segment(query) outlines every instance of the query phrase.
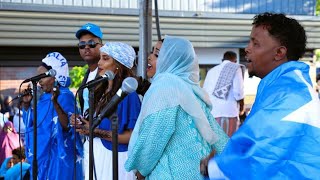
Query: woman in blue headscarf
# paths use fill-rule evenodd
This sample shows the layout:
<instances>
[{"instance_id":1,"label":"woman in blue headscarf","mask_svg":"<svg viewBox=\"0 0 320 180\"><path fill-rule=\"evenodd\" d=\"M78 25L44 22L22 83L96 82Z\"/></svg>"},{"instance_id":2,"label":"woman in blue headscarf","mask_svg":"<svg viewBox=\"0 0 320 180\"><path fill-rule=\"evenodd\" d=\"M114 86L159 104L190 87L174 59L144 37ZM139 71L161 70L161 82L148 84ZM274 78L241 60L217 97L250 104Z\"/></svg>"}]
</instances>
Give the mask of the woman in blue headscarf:
<instances>
[{"instance_id":1,"label":"woman in blue headscarf","mask_svg":"<svg viewBox=\"0 0 320 180\"><path fill-rule=\"evenodd\" d=\"M76 137L78 141L77 146L76 163L76 167L74 167L74 141L75 135L78 136L69 125L69 117L74 111L74 95L69 89L70 81L67 61L59 52L54 52L49 54L42 60L42 64L37 69L38 74L44 73L53 68L56 72L55 77L46 77L39 80L39 84L43 92L40 97L37 104L37 150L38 170L37 175L38 179L62 180L63 179L69 180L74 178L79 179L83 178L82 174L81 155L82 151L81 146L80 137ZM32 162L34 157L33 154L33 115L29 116L25 116L23 119L26 126L26 154L28 162L31 164L30 170L32 178L33 163ZM33 97L30 95L23 98L24 104L28 104ZM74 169L77 175L78 176L74 177Z\"/></svg>"},{"instance_id":2,"label":"woman in blue headscarf","mask_svg":"<svg viewBox=\"0 0 320 180\"><path fill-rule=\"evenodd\" d=\"M126 171L136 170L147 179L181 179L203 179L200 173L199 164L201 158L206 157L214 148L218 154L222 151L228 140L227 136L213 118L210 112L211 105L206 93L199 87L199 67L192 44L187 40L182 38L166 36L160 50L157 65L156 73L149 89L146 93L144 97L139 117L129 143L129 157L125 164Z\"/></svg>"}]
</instances>

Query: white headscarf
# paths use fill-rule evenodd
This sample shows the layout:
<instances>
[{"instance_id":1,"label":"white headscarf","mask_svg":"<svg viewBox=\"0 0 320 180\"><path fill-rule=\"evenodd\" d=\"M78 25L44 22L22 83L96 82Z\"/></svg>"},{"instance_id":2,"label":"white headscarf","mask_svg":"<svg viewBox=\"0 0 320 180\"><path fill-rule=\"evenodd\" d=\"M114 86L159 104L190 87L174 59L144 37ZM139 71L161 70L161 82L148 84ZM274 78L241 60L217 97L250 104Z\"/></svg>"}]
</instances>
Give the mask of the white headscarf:
<instances>
[{"instance_id":1,"label":"white headscarf","mask_svg":"<svg viewBox=\"0 0 320 180\"><path fill-rule=\"evenodd\" d=\"M218 136L216 134L211 128L208 120L198 101L199 98L211 107L211 104L207 94L203 91L199 85L199 66L192 44L187 40L182 38L170 36L166 36L160 50L157 65L156 73L149 89L144 97L141 109L142 109L138 119L138 123L140 126L144 118L151 114L167 108L174 107L180 105L182 109L195 119L196 126L202 136L209 144L213 144L218 140Z\"/></svg>"},{"instance_id":2,"label":"white headscarf","mask_svg":"<svg viewBox=\"0 0 320 180\"><path fill-rule=\"evenodd\" d=\"M63 87L68 87L70 84L69 69L67 61L59 52L54 52L47 54L47 56L41 61L44 63L48 66L51 66L52 68L52 69L56 70L56 74L55 77L59 84Z\"/></svg>"},{"instance_id":3,"label":"white headscarf","mask_svg":"<svg viewBox=\"0 0 320 180\"><path fill-rule=\"evenodd\" d=\"M100 51L105 53L107 54L120 63L130 69L133 67L134 62L136 55L134 49L129 45L124 43L118 42L106 42L104 46L100 48Z\"/></svg>"}]
</instances>

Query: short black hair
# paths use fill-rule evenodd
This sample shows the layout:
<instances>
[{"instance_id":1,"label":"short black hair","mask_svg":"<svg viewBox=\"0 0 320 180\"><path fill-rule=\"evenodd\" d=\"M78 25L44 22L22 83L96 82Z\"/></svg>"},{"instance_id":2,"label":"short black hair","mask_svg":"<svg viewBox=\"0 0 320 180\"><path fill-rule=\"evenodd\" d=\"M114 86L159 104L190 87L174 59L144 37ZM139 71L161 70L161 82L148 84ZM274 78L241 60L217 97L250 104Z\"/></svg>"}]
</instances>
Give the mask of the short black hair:
<instances>
[{"instance_id":1,"label":"short black hair","mask_svg":"<svg viewBox=\"0 0 320 180\"><path fill-rule=\"evenodd\" d=\"M237 54L235 52L231 51L226 51L223 56L223 60L231 60L236 58L237 56Z\"/></svg>"},{"instance_id":2,"label":"short black hair","mask_svg":"<svg viewBox=\"0 0 320 180\"><path fill-rule=\"evenodd\" d=\"M12 151L12 155L15 155L21 160L26 158L24 146L23 148L22 146L20 150L20 147L17 148L13 150Z\"/></svg>"},{"instance_id":3,"label":"short black hair","mask_svg":"<svg viewBox=\"0 0 320 180\"><path fill-rule=\"evenodd\" d=\"M280 44L287 48L287 56L288 60L297 60L303 56L306 50L306 45L307 39L305 31L303 27L297 20L290 18L286 17L284 14L280 13L279 14L266 12L255 16L252 24L256 27L261 26L266 26L267 29L270 35L279 40Z\"/></svg>"}]
</instances>

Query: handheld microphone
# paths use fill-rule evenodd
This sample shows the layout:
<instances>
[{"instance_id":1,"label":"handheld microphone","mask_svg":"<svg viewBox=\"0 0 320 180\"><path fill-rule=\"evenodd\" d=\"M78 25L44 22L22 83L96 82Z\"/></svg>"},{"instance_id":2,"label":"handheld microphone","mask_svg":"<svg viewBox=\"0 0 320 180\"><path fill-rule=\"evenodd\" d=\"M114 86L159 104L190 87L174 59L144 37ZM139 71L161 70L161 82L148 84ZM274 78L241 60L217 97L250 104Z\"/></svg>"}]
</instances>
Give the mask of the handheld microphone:
<instances>
[{"instance_id":1,"label":"handheld microphone","mask_svg":"<svg viewBox=\"0 0 320 180\"><path fill-rule=\"evenodd\" d=\"M50 69L50 70L46 72L30 78L23 81L22 83L31 82L29 81L35 82L33 81L38 81L43 78L48 77L54 77L56 74L56 70L52 69Z\"/></svg>"},{"instance_id":2,"label":"handheld microphone","mask_svg":"<svg viewBox=\"0 0 320 180\"><path fill-rule=\"evenodd\" d=\"M88 88L89 89L93 87L99 83L103 81L109 80L113 80L115 76L113 72L109 70L107 71L106 71L104 75L98 77L91 81L90 81L84 85L79 88L80 89Z\"/></svg>"},{"instance_id":3,"label":"handheld microphone","mask_svg":"<svg viewBox=\"0 0 320 180\"><path fill-rule=\"evenodd\" d=\"M137 89L138 85L138 83L136 79L132 77L128 77L122 82L122 86L112 98L108 104L102 110L96 119L93 123L92 127L93 129L98 126L101 122L103 118L103 117L107 117L111 115L116 109L118 104L129 94L133 92Z\"/></svg>"}]
</instances>

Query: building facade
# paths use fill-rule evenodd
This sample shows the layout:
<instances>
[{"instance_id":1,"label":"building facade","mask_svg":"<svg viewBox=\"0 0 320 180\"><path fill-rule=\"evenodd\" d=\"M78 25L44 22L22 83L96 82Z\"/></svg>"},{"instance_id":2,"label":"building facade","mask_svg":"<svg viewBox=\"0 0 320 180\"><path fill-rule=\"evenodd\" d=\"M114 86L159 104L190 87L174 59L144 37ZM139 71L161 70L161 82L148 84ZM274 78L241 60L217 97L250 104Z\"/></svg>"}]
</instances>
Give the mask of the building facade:
<instances>
[{"instance_id":1,"label":"building facade","mask_svg":"<svg viewBox=\"0 0 320 180\"><path fill-rule=\"evenodd\" d=\"M35 70L44 56L49 52L58 51L63 54L72 66L84 64L79 55L75 33L81 25L90 22L100 25L104 34L104 41L119 41L127 43L139 50L139 0L133 0L7 0L0 0L0 93L7 95L16 93L21 81L35 74ZM238 53L239 63L243 63L244 49L249 41L252 19L255 14L267 11L285 13L299 20L307 31L308 41L307 48L311 55L314 49L320 48L320 19L315 14L316 0L197 0L158 0L160 25L162 37L166 35L173 35L187 37L193 44L198 56L201 69L202 80L208 69L221 62L222 54L229 49ZM153 18L152 40L154 45L157 39L156 32L155 19ZM249 93L255 92L253 85L249 82L251 89Z\"/></svg>"}]
</instances>

